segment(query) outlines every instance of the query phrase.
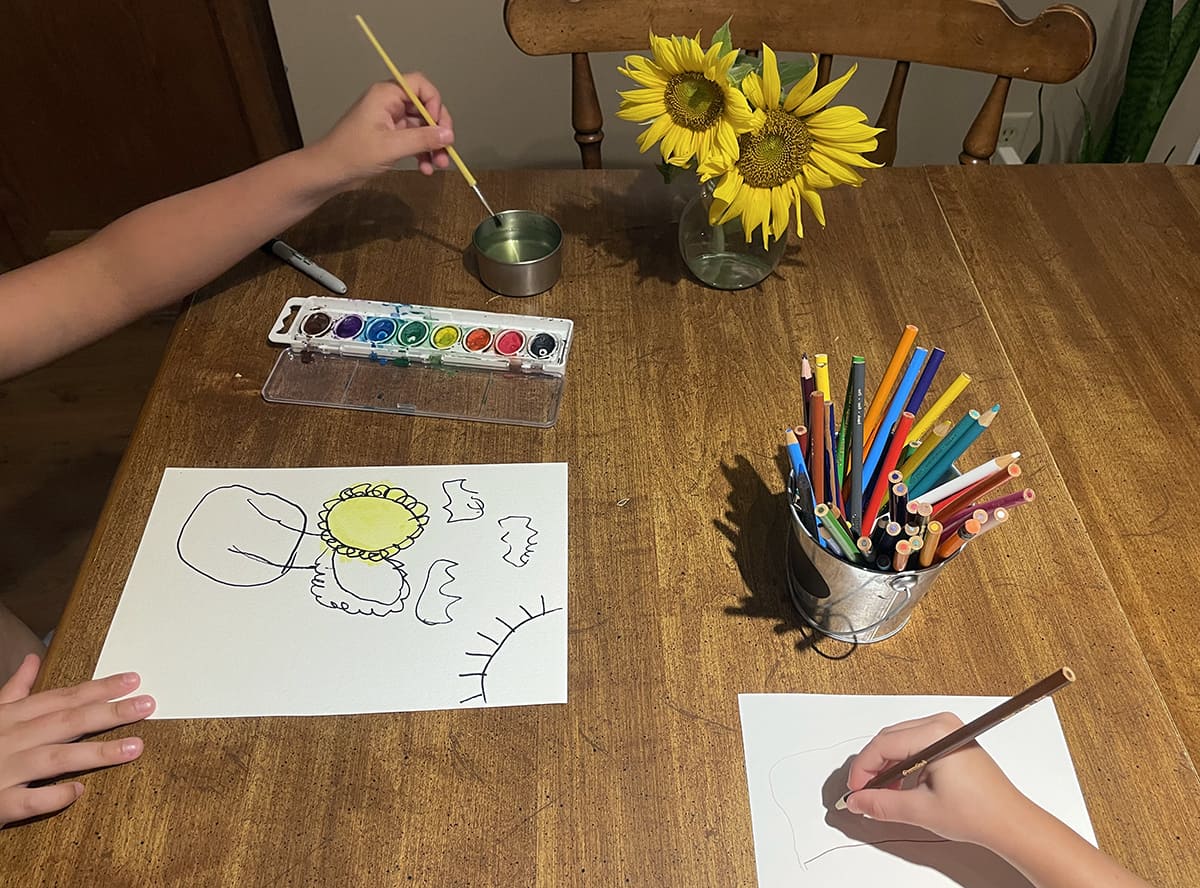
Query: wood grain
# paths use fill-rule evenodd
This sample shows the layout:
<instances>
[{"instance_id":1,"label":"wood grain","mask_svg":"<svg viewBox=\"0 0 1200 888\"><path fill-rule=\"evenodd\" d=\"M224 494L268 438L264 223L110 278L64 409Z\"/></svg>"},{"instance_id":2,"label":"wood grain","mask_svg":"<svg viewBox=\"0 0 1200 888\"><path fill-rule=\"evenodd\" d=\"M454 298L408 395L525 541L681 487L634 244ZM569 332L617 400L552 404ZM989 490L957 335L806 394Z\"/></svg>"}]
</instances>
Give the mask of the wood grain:
<instances>
[{"instance_id":1,"label":"wood grain","mask_svg":"<svg viewBox=\"0 0 1200 888\"><path fill-rule=\"evenodd\" d=\"M97 531L46 669L47 686L90 675L165 467L413 464L564 460L570 464L570 701L568 705L337 717L154 722L139 727L148 745L139 763L84 777L89 791L70 811L9 832L3 872L11 884L468 885L753 885L755 866L737 707L738 692L1012 694L1063 664L1075 669L1080 681L1056 702L1101 845L1158 885L1200 883L1200 824L1186 817L1200 786L1174 725L922 170L880 170L862 190L840 189L825 199L831 226L792 246L778 273L747 293L710 292L685 277L675 245L671 194L652 172L570 171L486 174L481 184L499 205L537 207L565 229L563 281L545 295L520 301L494 299L463 267L463 249L479 216L473 197L454 178L396 174L330 204L287 239L350 284L352 295L572 317L577 333L558 425L545 430L265 404L258 391L276 356L264 335L284 298L312 291L294 272L255 256L197 299L180 321ZM880 369L906 321L948 352L944 373L968 369L976 378L964 399L974 405L1004 404L989 440L997 452L1019 447L1040 499L955 561L903 631L888 642L851 648L807 635L786 596L783 567L786 524L779 459L783 428L798 417L800 352L828 350L838 379L856 352Z\"/></svg>"},{"instance_id":2,"label":"wood grain","mask_svg":"<svg viewBox=\"0 0 1200 888\"><path fill-rule=\"evenodd\" d=\"M1196 349L1200 328L1194 305L1200 273L1200 168L1133 165L997 169L975 179L951 169L931 169L930 176L974 280L1095 546L1194 760L1200 753L1200 668L1195 629L1200 623L1200 552L1193 526L1200 481L1192 467L1200 463L1200 362Z\"/></svg>"}]
</instances>

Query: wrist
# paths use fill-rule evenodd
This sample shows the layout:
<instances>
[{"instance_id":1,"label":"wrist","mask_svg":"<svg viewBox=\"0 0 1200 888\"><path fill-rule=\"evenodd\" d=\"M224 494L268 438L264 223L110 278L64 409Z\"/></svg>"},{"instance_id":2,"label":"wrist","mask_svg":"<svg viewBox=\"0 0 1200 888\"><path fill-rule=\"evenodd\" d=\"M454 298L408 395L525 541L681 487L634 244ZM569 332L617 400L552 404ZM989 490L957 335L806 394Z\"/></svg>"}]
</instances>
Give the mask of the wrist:
<instances>
[{"instance_id":1,"label":"wrist","mask_svg":"<svg viewBox=\"0 0 1200 888\"><path fill-rule=\"evenodd\" d=\"M302 191L310 195L318 205L338 194L355 187L359 181L325 144L325 139L294 151L285 156L295 164L302 182Z\"/></svg>"}]
</instances>

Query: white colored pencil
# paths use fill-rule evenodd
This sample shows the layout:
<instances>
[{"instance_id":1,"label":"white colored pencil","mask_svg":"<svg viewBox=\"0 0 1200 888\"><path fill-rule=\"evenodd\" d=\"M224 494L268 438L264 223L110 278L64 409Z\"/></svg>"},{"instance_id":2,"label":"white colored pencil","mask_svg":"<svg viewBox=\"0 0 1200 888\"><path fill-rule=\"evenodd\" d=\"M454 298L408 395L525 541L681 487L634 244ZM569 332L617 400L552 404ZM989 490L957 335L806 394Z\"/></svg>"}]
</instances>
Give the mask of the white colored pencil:
<instances>
[{"instance_id":1,"label":"white colored pencil","mask_svg":"<svg viewBox=\"0 0 1200 888\"><path fill-rule=\"evenodd\" d=\"M928 491L918 497L913 501L934 504L958 493L998 471L1003 470L1022 456L1019 451L990 460L974 468L943 484Z\"/></svg>"}]
</instances>

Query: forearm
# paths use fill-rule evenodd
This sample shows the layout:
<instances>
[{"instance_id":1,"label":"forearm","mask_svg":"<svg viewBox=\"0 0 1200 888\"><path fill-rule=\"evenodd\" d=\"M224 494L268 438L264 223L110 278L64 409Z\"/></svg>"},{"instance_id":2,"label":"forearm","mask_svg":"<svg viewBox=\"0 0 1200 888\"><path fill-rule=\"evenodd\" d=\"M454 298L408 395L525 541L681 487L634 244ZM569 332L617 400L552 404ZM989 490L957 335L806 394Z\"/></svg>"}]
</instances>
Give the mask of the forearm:
<instances>
[{"instance_id":1,"label":"forearm","mask_svg":"<svg viewBox=\"0 0 1200 888\"><path fill-rule=\"evenodd\" d=\"M1024 816L1010 820L1003 835L988 843L988 847L1015 867L1037 888L1149 888L1148 883L1131 873L1106 854L1089 843L1056 818L1029 802L1030 811Z\"/></svg>"},{"instance_id":2,"label":"forearm","mask_svg":"<svg viewBox=\"0 0 1200 888\"><path fill-rule=\"evenodd\" d=\"M109 332L150 311L176 301L212 279L274 235L296 223L349 184L319 150L305 149L284 155L227 178L151 204L123 216L80 245L0 277L0 308L7 314L9 331L19 331L19 339L0 334L0 379L14 376Z\"/></svg>"}]
</instances>

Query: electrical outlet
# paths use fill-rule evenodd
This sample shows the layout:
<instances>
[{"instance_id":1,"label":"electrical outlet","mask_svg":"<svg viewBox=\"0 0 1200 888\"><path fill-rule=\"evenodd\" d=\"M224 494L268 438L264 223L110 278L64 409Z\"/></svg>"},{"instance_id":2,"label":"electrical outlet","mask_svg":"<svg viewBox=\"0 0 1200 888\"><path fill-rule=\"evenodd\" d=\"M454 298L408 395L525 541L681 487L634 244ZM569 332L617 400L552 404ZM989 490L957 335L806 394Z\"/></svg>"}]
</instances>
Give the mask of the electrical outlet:
<instances>
[{"instance_id":1,"label":"electrical outlet","mask_svg":"<svg viewBox=\"0 0 1200 888\"><path fill-rule=\"evenodd\" d=\"M1033 117L1033 112L1008 112L1003 115L997 146L997 148L1007 146L1015 149L1019 148Z\"/></svg>"}]
</instances>

